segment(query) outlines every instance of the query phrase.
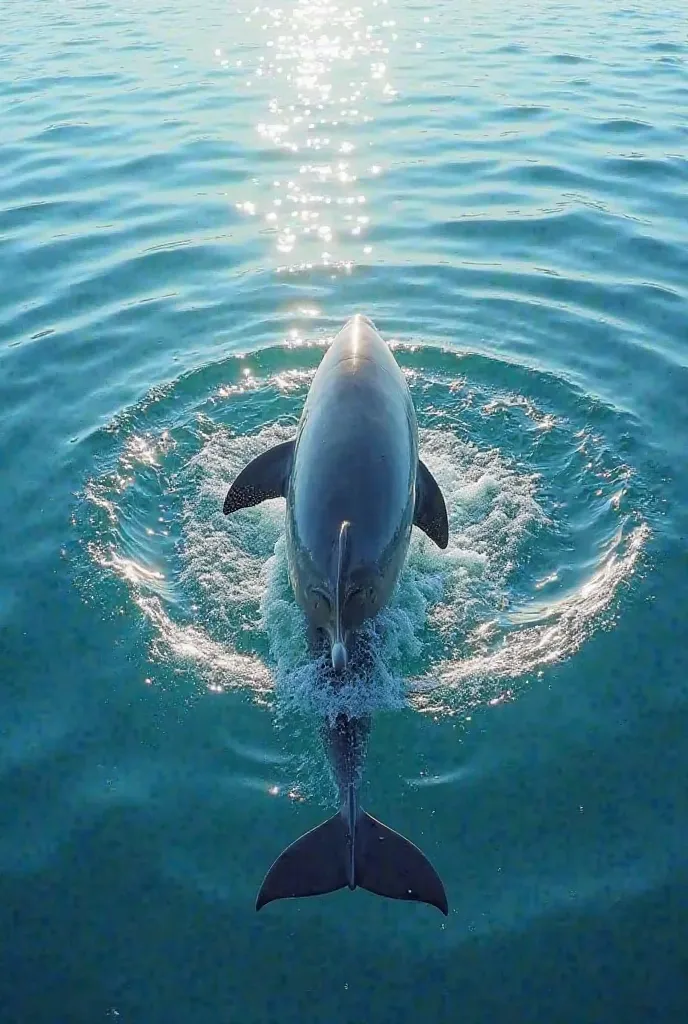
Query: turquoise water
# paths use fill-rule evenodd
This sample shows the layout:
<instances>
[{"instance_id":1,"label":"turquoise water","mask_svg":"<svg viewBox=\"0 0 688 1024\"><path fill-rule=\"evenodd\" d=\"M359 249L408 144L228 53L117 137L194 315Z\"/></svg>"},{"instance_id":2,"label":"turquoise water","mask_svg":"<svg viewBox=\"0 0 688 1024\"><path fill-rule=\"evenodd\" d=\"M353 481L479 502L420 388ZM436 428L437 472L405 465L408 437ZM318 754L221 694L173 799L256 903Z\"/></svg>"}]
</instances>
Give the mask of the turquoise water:
<instances>
[{"instance_id":1,"label":"turquoise water","mask_svg":"<svg viewBox=\"0 0 688 1024\"><path fill-rule=\"evenodd\" d=\"M3 486L0 492L0 1020L20 1024L286 1022L680 1022L688 1019L688 712L686 651L688 488L688 11L686 4L595 0L573 3L294 0L267 7L254 4L5 0L0 13L0 392ZM316 714L330 709L305 655L305 631L287 585L279 501L224 519L220 504L235 471L268 444L291 435L325 345L353 311L372 315L407 374L421 426L422 454L442 485L450 511L450 547L443 553L417 535L396 598L376 629L382 668L366 691L345 699L376 711L366 776L365 806L424 848L446 883L451 915L355 892L252 909L265 870L283 846L331 812L333 792L313 731Z\"/></svg>"}]
</instances>

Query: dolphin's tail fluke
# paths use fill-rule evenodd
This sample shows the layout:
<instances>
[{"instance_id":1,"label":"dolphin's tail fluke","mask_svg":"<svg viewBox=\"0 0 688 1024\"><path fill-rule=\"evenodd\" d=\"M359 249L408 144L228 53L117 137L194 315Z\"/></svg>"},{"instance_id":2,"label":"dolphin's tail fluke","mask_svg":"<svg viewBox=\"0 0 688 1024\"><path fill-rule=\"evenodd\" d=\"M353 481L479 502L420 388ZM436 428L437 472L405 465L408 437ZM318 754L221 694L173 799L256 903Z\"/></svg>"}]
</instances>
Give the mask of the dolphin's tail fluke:
<instances>
[{"instance_id":1,"label":"dolphin's tail fluke","mask_svg":"<svg viewBox=\"0 0 688 1024\"><path fill-rule=\"evenodd\" d=\"M435 869L419 848L403 836L361 810L358 818L356 830L355 862L356 868L355 881L357 885L371 892L390 898L424 902L438 908L443 914L448 915L448 901L443 884Z\"/></svg>"},{"instance_id":2,"label":"dolphin's tail fluke","mask_svg":"<svg viewBox=\"0 0 688 1024\"><path fill-rule=\"evenodd\" d=\"M256 901L257 911L273 900L323 894L347 887L353 889L358 886L376 894L395 899L424 902L448 914L447 898L441 879L424 854L410 841L359 809L353 836L347 822L346 807L340 812L297 840L278 857L266 875Z\"/></svg>"},{"instance_id":3,"label":"dolphin's tail fluke","mask_svg":"<svg viewBox=\"0 0 688 1024\"><path fill-rule=\"evenodd\" d=\"M269 870L261 886L256 902L256 909L260 910L266 904L277 899L317 895L333 892L348 885L345 854L347 843L347 828L341 814L337 814L302 836L293 843L278 857Z\"/></svg>"}]
</instances>

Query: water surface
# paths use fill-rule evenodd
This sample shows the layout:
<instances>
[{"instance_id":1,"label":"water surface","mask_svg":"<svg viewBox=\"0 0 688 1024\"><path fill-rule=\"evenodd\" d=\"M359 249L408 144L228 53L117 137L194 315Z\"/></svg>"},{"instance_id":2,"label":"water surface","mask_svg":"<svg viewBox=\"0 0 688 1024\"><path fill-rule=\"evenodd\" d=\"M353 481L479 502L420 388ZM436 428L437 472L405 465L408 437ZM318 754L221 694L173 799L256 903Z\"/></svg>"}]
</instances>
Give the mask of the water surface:
<instances>
[{"instance_id":1,"label":"water surface","mask_svg":"<svg viewBox=\"0 0 688 1024\"><path fill-rule=\"evenodd\" d=\"M687 742L686 578L688 381L688 22L684 3L430 2L307 0L260 4L6 0L0 19L0 393L3 484L0 494L0 821L0 1015L5 1022L328 1022L677 1022L688 1017ZM280 501L224 519L220 505L232 477L255 453L291 435L325 346L353 311L371 315L406 373L421 427L421 453L441 484L450 510L450 548L442 553L418 533L396 596L375 629L380 668L368 688L345 698L376 713L364 796L368 809L422 846L446 881L451 916L357 892L252 909L264 871L283 846L331 812L333 792L312 723L332 706L306 656L304 626L287 584Z\"/></svg>"}]
</instances>

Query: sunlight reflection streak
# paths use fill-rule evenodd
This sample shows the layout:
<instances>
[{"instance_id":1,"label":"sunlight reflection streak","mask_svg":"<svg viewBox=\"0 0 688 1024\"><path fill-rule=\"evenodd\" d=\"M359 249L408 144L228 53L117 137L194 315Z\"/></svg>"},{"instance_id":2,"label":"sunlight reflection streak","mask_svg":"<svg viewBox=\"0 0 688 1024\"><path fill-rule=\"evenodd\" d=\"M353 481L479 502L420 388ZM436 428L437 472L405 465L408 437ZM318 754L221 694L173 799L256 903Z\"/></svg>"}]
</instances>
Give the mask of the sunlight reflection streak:
<instances>
[{"instance_id":1,"label":"sunlight reflection streak","mask_svg":"<svg viewBox=\"0 0 688 1024\"><path fill-rule=\"evenodd\" d=\"M273 86L266 117L255 126L262 139L280 154L282 166L289 169L272 182L273 194L262 206L248 199L236 205L246 216L260 215L273 239L280 272L294 272L320 266L349 273L360 255L370 257L372 245L359 246L370 227L370 218L355 217L351 209L367 202L360 182L381 172L379 164L367 165L361 128L373 121L374 104L392 100L397 94L388 79L389 43L395 36L393 19L371 20L372 11L384 12L387 0L375 0L369 12L362 6L334 0L297 0L289 6L256 6L246 13L245 22L255 22L264 34L264 51L258 58L253 73Z\"/></svg>"}]
</instances>

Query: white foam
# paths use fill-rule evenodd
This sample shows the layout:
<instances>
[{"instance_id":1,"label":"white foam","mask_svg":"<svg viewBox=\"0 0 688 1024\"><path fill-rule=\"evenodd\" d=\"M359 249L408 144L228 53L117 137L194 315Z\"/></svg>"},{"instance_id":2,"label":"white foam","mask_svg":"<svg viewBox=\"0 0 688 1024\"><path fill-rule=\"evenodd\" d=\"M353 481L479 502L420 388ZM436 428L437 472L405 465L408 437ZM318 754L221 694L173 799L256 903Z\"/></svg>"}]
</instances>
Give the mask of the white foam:
<instances>
[{"instance_id":1,"label":"white foam","mask_svg":"<svg viewBox=\"0 0 688 1024\"><path fill-rule=\"evenodd\" d=\"M495 694L502 692L506 680L523 679L535 672L541 673L543 667L569 657L579 649L610 606L622 584L632 576L649 536L649 528L644 523L632 530L626 538L619 532L606 556L586 582L562 599L541 605L537 611L538 623L499 636L499 641L486 649L460 659L449 659L437 664L431 672L409 682L409 691L416 696L412 701L416 708L439 714L462 713L483 702L496 703Z\"/></svg>"},{"instance_id":2,"label":"white foam","mask_svg":"<svg viewBox=\"0 0 688 1024\"><path fill-rule=\"evenodd\" d=\"M404 675L407 666L423 656L425 640L437 638L432 633L451 638L452 631L473 623L486 608L493 609L505 580L506 567L517 559L519 542L530 523L545 518L534 497L534 481L509 468L496 451L484 452L444 432L426 430L421 435L424 459L442 487L450 513L451 545L443 552L417 530L414 534L407 563L391 603L365 632L371 653L372 670L362 671L336 690L329 684L326 659L313 660L308 654L304 618L295 603L288 581L284 537L280 537L265 572L261 622L267 633L278 689L280 714L298 711L331 717L343 710L352 716L403 706L406 690Z\"/></svg>"},{"instance_id":3,"label":"white foam","mask_svg":"<svg viewBox=\"0 0 688 1024\"><path fill-rule=\"evenodd\" d=\"M621 529L586 580L557 601L541 604L519 623L517 613L502 614L513 597L512 575L524 562L524 548L533 532L551 525L538 498L538 475L523 473L496 449L483 449L444 430L421 431L421 454L445 494L450 521L450 544L444 552L415 529L406 564L392 602L365 631L371 658L364 668L336 690L332 685L324 658L314 660L308 650L305 621L289 586L284 536L284 503L278 499L225 518L221 508L229 482L256 455L293 434L293 428L270 426L251 436L236 436L207 422L204 446L174 479L175 488L182 493L180 558L182 571L172 580L162 578L159 569L115 540L91 545L94 558L126 581L139 607L156 631L154 654L173 663L189 663L207 686L216 690L242 687L275 707L278 721L292 720L293 714L333 718L340 710L354 716L399 707L408 699L415 708L446 714L460 712L480 701L494 700L505 679L525 678L547 663L567 657L579 647L634 566L648 532L642 525L626 536ZM93 485L91 500L105 508L111 527L118 511L114 496ZM132 452L151 465L151 447L127 443L123 456L132 472ZM268 657L254 652L264 634Z\"/></svg>"}]
</instances>

